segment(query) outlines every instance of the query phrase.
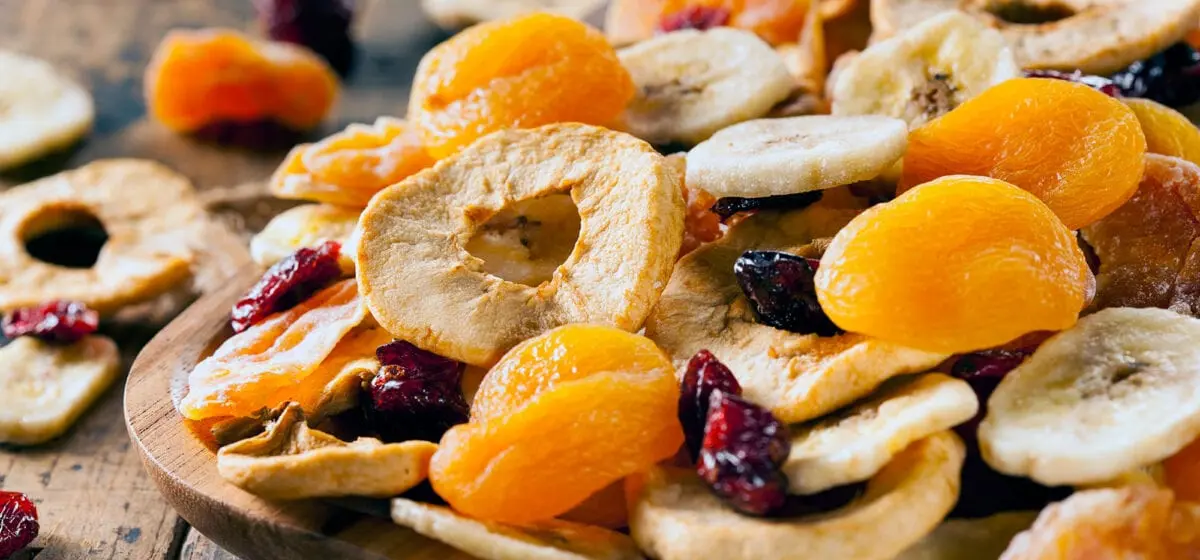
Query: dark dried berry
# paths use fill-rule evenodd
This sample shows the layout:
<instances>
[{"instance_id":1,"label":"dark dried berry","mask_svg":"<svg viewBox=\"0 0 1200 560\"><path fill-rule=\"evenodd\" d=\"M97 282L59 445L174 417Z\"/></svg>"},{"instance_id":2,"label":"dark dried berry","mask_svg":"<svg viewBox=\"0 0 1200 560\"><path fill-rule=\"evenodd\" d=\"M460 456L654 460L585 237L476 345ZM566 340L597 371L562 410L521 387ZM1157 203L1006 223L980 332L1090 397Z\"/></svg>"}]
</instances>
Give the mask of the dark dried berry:
<instances>
[{"instance_id":1,"label":"dark dried berry","mask_svg":"<svg viewBox=\"0 0 1200 560\"><path fill-rule=\"evenodd\" d=\"M1058 79L1083 84L1112 97L1121 97L1122 93L1119 87L1111 80L1104 77L1084 74L1078 70L1071 72L1064 72L1053 70L1024 70L1025 77Z\"/></svg>"},{"instance_id":2,"label":"dark dried berry","mask_svg":"<svg viewBox=\"0 0 1200 560\"><path fill-rule=\"evenodd\" d=\"M89 308L83 303L71 301L53 301L37 307L18 308L5 315L0 325L5 337L11 340L21 336L32 336L48 342L61 343L73 343L98 330L99 316L97 312Z\"/></svg>"},{"instance_id":3,"label":"dark dried berry","mask_svg":"<svg viewBox=\"0 0 1200 560\"><path fill-rule=\"evenodd\" d=\"M354 0L255 0L265 32L272 39L301 45L309 48L324 58L339 75L346 76L353 65L354 47L350 28L353 18Z\"/></svg>"},{"instance_id":4,"label":"dark dried berry","mask_svg":"<svg viewBox=\"0 0 1200 560\"><path fill-rule=\"evenodd\" d=\"M731 16L730 10L718 7L692 5L675 12L665 15L660 22L659 31L664 32L669 32L687 29L706 30L727 25Z\"/></svg>"},{"instance_id":5,"label":"dark dried berry","mask_svg":"<svg viewBox=\"0 0 1200 560\"><path fill-rule=\"evenodd\" d=\"M971 419L954 429L968 442L975 441L978 427L987 411L987 401L1002 379L1032 354L1036 347L1031 347L1026 349L1012 350L995 349L981 351L963 355L957 358L951 368L951 375L967 382L977 395L980 405L977 414Z\"/></svg>"},{"instance_id":6,"label":"dark dried berry","mask_svg":"<svg viewBox=\"0 0 1200 560\"><path fill-rule=\"evenodd\" d=\"M778 517L790 518L831 512L842 508L865 493L866 483L855 483L839 486L811 495L789 495L783 508L776 513Z\"/></svg>"},{"instance_id":7,"label":"dark dried berry","mask_svg":"<svg viewBox=\"0 0 1200 560\"><path fill-rule=\"evenodd\" d=\"M949 516L954 517L979 518L1006 511L1038 511L1050 503L1064 499L1072 493L1073 489L1067 486L1057 487L1044 486L1027 478L1004 475L992 469L982 458L976 446L969 444L966 458L963 466L959 499Z\"/></svg>"},{"instance_id":8,"label":"dark dried berry","mask_svg":"<svg viewBox=\"0 0 1200 560\"><path fill-rule=\"evenodd\" d=\"M38 536L40 528L38 520L38 513L34 504L22 493L0 491L0 559L7 558L26 547Z\"/></svg>"},{"instance_id":9,"label":"dark dried berry","mask_svg":"<svg viewBox=\"0 0 1200 560\"><path fill-rule=\"evenodd\" d=\"M704 437L705 426L707 421L711 395L716 390L740 396L742 391L739 383L731 371L707 350L701 350L690 359L681 383L681 391L678 408L678 414L685 436L686 446L692 460L697 460Z\"/></svg>"},{"instance_id":10,"label":"dark dried berry","mask_svg":"<svg viewBox=\"0 0 1200 560\"><path fill-rule=\"evenodd\" d=\"M274 120L267 119L243 122L233 121L220 121L209 123L190 133L192 137L198 140L222 146L230 146L256 151L279 151L289 149L304 139L305 132L290 128Z\"/></svg>"},{"instance_id":11,"label":"dark dried berry","mask_svg":"<svg viewBox=\"0 0 1200 560\"><path fill-rule=\"evenodd\" d=\"M790 452L790 438L787 428L766 409L733 395L717 390L712 393L705 435L696 468L700 477L708 483L713 491L738 511L753 515L768 515L779 511L786 503L788 482L780 468Z\"/></svg>"},{"instance_id":12,"label":"dark dried berry","mask_svg":"<svg viewBox=\"0 0 1200 560\"><path fill-rule=\"evenodd\" d=\"M1112 79L1125 96L1147 98L1171 107L1180 108L1200 101L1200 54L1187 43L1178 43L1143 61L1135 62L1125 69L1113 75Z\"/></svg>"},{"instance_id":13,"label":"dark dried berry","mask_svg":"<svg viewBox=\"0 0 1200 560\"><path fill-rule=\"evenodd\" d=\"M381 347L376 352L383 365L369 384L370 401L363 404L369 426L385 441L394 442L413 440L439 441L444 433L453 426L468 421L469 408L461 391L460 382L465 365L419 349L406 342L397 341Z\"/></svg>"},{"instance_id":14,"label":"dark dried berry","mask_svg":"<svg viewBox=\"0 0 1200 560\"><path fill-rule=\"evenodd\" d=\"M826 315L820 306L816 296L814 278L816 267L807 259L790 254L772 251L748 251L735 261L734 272L739 284L749 301L760 322L770 326L803 334L817 334L823 336L831 336L842 332Z\"/></svg>"},{"instance_id":15,"label":"dark dried berry","mask_svg":"<svg viewBox=\"0 0 1200 560\"><path fill-rule=\"evenodd\" d=\"M711 211L726 220L738 213L762 210L794 210L806 207L820 200L822 196L821 190L802 193L755 198L727 197L721 198L712 206Z\"/></svg>"},{"instance_id":16,"label":"dark dried berry","mask_svg":"<svg viewBox=\"0 0 1200 560\"><path fill-rule=\"evenodd\" d=\"M235 332L242 332L275 312L288 309L303 301L341 276L342 272L338 262L341 246L338 242L328 241L315 248L303 248L273 265L255 285L234 305L231 315L231 324Z\"/></svg>"}]
</instances>

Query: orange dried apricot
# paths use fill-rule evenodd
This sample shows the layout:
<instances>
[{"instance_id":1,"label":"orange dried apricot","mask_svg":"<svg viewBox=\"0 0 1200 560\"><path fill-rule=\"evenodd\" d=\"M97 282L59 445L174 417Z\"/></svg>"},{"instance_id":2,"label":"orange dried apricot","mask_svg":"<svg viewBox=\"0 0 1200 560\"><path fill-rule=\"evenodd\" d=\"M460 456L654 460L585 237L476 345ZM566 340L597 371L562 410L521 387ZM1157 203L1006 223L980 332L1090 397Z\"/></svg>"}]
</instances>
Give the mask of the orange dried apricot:
<instances>
[{"instance_id":1,"label":"orange dried apricot","mask_svg":"<svg viewBox=\"0 0 1200 560\"><path fill-rule=\"evenodd\" d=\"M373 125L351 124L344 130L313 144L302 144L294 148L271 178L270 187L273 194L281 198L311 200L351 207L364 208L376 192L434 164L434 160L426 151L416 131L403 120L381 116Z\"/></svg>"},{"instance_id":2,"label":"orange dried apricot","mask_svg":"<svg viewBox=\"0 0 1200 560\"><path fill-rule=\"evenodd\" d=\"M852 220L834 239L822 258L815 279L818 300L825 313L842 329L932 352L959 353L997 346L1036 330L1063 330L1076 322L1093 278L1075 237L1045 204L1028 192L996 179L968 176L948 176L911 189L893 201L872 207Z\"/></svg>"},{"instance_id":3,"label":"orange dried apricot","mask_svg":"<svg viewBox=\"0 0 1200 560\"><path fill-rule=\"evenodd\" d=\"M614 125L635 93L631 77L618 60L615 51L602 34L580 22L563 16L539 13L508 20L485 23L467 29L428 52L421 61L414 79L408 114L431 155L441 160L486 134L506 128L530 128L557 122L578 122L597 125Z\"/></svg>"},{"instance_id":4,"label":"orange dried apricot","mask_svg":"<svg viewBox=\"0 0 1200 560\"><path fill-rule=\"evenodd\" d=\"M1184 501L1195 502L1200 502L1200 439L1189 444L1172 456L1163 461L1163 478L1167 487L1174 491L1177 498Z\"/></svg>"},{"instance_id":5,"label":"orange dried apricot","mask_svg":"<svg viewBox=\"0 0 1200 560\"><path fill-rule=\"evenodd\" d=\"M657 32L672 31L684 28L708 28L718 26L728 26L752 31L773 45L795 43L801 35L810 7L810 0L615 0L610 8L606 27L615 42L625 44L648 38ZM819 0L816 11L824 20L836 17L853 8L854 2L845 0Z\"/></svg>"},{"instance_id":6,"label":"orange dried apricot","mask_svg":"<svg viewBox=\"0 0 1200 560\"><path fill-rule=\"evenodd\" d=\"M1091 307L1097 310L1112 307L1153 307L1166 308L1195 316L1200 314L1200 250L1194 249L1200 233L1200 167L1182 159L1152 154L1146 156L1145 174L1133 197L1113 213L1082 230L1084 240L1089 243L1100 262L1096 296Z\"/></svg>"},{"instance_id":7,"label":"orange dried apricot","mask_svg":"<svg viewBox=\"0 0 1200 560\"><path fill-rule=\"evenodd\" d=\"M476 394L469 423L454 427L444 436L431 464L430 480L437 493L459 511L482 519L520 524L548 519L568 512L608 485L676 454L684 438L677 417L678 389L670 359L647 338L609 327L568 324L516 346L491 370Z\"/></svg>"},{"instance_id":8,"label":"orange dried apricot","mask_svg":"<svg viewBox=\"0 0 1200 560\"><path fill-rule=\"evenodd\" d=\"M1038 78L1017 78L1000 83L941 117L910 132L908 149L904 157L900 192L942 176L960 174L987 176L1005 181L1031 192L1048 205L1070 229L1079 229L1109 214L1131 197L1142 175L1146 142L1136 116L1126 105L1087 86L1062 80Z\"/></svg>"},{"instance_id":9,"label":"orange dried apricot","mask_svg":"<svg viewBox=\"0 0 1200 560\"><path fill-rule=\"evenodd\" d=\"M1173 109L1149 99L1135 98L1121 99L1134 113L1140 123L1146 139L1148 153L1178 157L1200 165L1200 129L1185 116Z\"/></svg>"},{"instance_id":10,"label":"orange dried apricot","mask_svg":"<svg viewBox=\"0 0 1200 560\"><path fill-rule=\"evenodd\" d=\"M247 416L260 409L277 405L280 392L300 382L315 371L349 331L363 321L366 311L353 278L329 286L293 308L270 316L244 331L229 338L209 357L197 364L188 377L188 393L179 403L180 413L186 418L194 420L220 416Z\"/></svg>"},{"instance_id":11,"label":"orange dried apricot","mask_svg":"<svg viewBox=\"0 0 1200 560\"><path fill-rule=\"evenodd\" d=\"M252 40L236 31L223 29L171 30L156 49L145 75L145 95L149 112L154 118L173 130L190 133L212 123L273 121L295 130L305 130L315 127L331 109L339 89L336 76L324 60L305 48L293 44Z\"/></svg>"},{"instance_id":12,"label":"orange dried apricot","mask_svg":"<svg viewBox=\"0 0 1200 560\"><path fill-rule=\"evenodd\" d=\"M620 480L600 490L569 511L559 516L559 519L614 529L628 527L628 508L626 497L624 480Z\"/></svg>"}]
</instances>

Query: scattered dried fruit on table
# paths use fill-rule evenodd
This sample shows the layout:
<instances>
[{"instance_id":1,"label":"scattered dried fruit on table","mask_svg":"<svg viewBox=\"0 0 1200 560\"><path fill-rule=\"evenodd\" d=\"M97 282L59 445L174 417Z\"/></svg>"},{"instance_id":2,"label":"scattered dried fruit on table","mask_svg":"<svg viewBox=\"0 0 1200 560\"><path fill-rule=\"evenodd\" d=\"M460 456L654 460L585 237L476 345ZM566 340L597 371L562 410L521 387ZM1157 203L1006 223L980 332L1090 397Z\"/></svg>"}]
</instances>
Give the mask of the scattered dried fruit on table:
<instances>
[{"instance_id":1,"label":"scattered dried fruit on table","mask_svg":"<svg viewBox=\"0 0 1200 560\"><path fill-rule=\"evenodd\" d=\"M711 393L705 432L696 467L699 475L717 495L737 511L752 515L764 516L777 513L784 507L787 498L788 480L781 470L781 466L788 456L791 446L788 429L766 409L732 394L717 389Z\"/></svg>"},{"instance_id":2,"label":"scattered dried fruit on table","mask_svg":"<svg viewBox=\"0 0 1200 560\"><path fill-rule=\"evenodd\" d=\"M1005 377L988 401L988 412L978 431L983 458L996 470L1010 475L1025 476L1044 484L1092 484L1110 481L1123 473L1170 457L1200 435L1200 350L1194 342L1200 337L1200 320L1159 309L1112 308L1082 318L1076 326L1045 341L1032 356Z\"/></svg>"},{"instance_id":3,"label":"scattered dried fruit on table","mask_svg":"<svg viewBox=\"0 0 1200 560\"><path fill-rule=\"evenodd\" d=\"M350 28L354 13L354 0L254 0L262 25L271 39L305 46L324 58L339 75L344 76L348 74L354 60L355 51Z\"/></svg>"},{"instance_id":4,"label":"scattered dried fruit on table","mask_svg":"<svg viewBox=\"0 0 1200 560\"><path fill-rule=\"evenodd\" d=\"M1061 330L1075 323L1093 279L1075 237L1046 205L1027 192L1002 181L983 177L949 176L912 189L891 202L867 209L837 234L823 257L816 276L817 298L824 312L842 329L929 351L959 353L994 347L1036 330Z\"/></svg>"},{"instance_id":5,"label":"scattered dried fruit on table","mask_svg":"<svg viewBox=\"0 0 1200 560\"><path fill-rule=\"evenodd\" d=\"M507 20L481 24L462 32L431 50L422 59L413 82L408 114L432 157L439 159L447 157L489 133L508 128L532 128L556 122L576 122L599 125L613 125L634 93L633 83L602 34L580 22L562 16L540 13Z\"/></svg>"},{"instance_id":6,"label":"scattered dried fruit on table","mask_svg":"<svg viewBox=\"0 0 1200 560\"><path fill-rule=\"evenodd\" d=\"M5 76L0 88L0 101L4 109L0 114L0 169L14 168L71 145L91 129L95 111L91 95L81 86L43 61L0 48L0 75Z\"/></svg>"},{"instance_id":7,"label":"scattered dried fruit on table","mask_svg":"<svg viewBox=\"0 0 1200 560\"><path fill-rule=\"evenodd\" d=\"M1083 237L1100 260L1096 294L1090 308L1099 309L1114 307L1158 307L1200 317L1200 254L1193 249L1195 240L1200 237L1200 173L1200 167L1180 159L1157 155L1147 155L1145 173L1137 190L1128 202L1103 219L1082 230Z\"/></svg>"},{"instance_id":8,"label":"scattered dried fruit on table","mask_svg":"<svg viewBox=\"0 0 1200 560\"><path fill-rule=\"evenodd\" d=\"M268 120L299 131L315 128L330 110L339 90L337 78L326 62L305 48L286 43L255 41L235 31L222 29L171 30L156 49L144 78L147 107L151 116L169 128L179 132L192 132L216 123L256 124Z\"/></svg>"},{"instance_id":9,"label":"scattered dried fruit on table","mask_svg":"<svg viewBox=\"0 0 1200 560\"><path fill-rule=\"evenodd\" d=\"M360 210L325 204L304 204L287 210L274 216L261 231L251 238L249 247L252 258L261 266L269 267L305 248L318 247L330 240L346 246L357 223ZM355 265L347 253L339 250L339 262L344 273L352 273Z\"/></svg>"},{"instance_id":10,"label":"scattered dried fruit on table","mask_svg":"<svg viewBox=\"0 0 1200 560\"><path fill-rule=\"evenodd\" d=\"M246 330L229 338L209 357L200 362L188 376L188 393L179 404L179 411L186 418L193 420L222 416L247 416L264 407L271 408L288 399L282 397L298 383L315 371L348 332L362 322L367 313L353 279L348 279L329 286L291 309L270 316Z\"/></svg>"},{"instance_id":11,"label":"scattered dried fruit on table","mask_svg":"<svg viewBox=\"0 0 1200 560\"><path fill-rule=\"evenodd\" d=\"M1148 99L1127 98L1122 101L1132 110L1138 119L1146 138L1148 152L1185 159L1200 166L1200 129L1185 116L1171 108Z\"/></svg>"},{"instance_id":12,"label":"scattered dried fruit on table","mask_svg":"<svg viewBox=\"0 0 1200 560\"><path fill-rule=\"evenodd\" d=\"M40 306L14 309L5 314L0 324L4 337L11 340L21 336L31 336L47 342L62 343L73 343L95 332L99 325L99 314L80 302L66 301L53 301Z\"/></svg>"},{"instance_id":13,"label":"scattered dried fruit on table","mask_svg":"<svg viewBox=\"0 0 1200 560\"><path fill-rule=\"evenodd\" d=\"M428 170L380 192L359 219L357 248L358 280L374 318L395 336L440 355L478 366L490 365L515 344L562 324L583 322L609 325L632 331L639 329L670 274L682 242L684 206L679 179L664 159L645 143L623 133L575 123L497 132ZM572 251L548 282L533 286L507 281L492 274L460 244L459 239L470 239L491 217L519 203L570 191L582 223Z\"/></svg>"},{"instance_id":14,"label":"scattered dried fruit on table","mask_svg":"<svg viewBox=\"0 0 1200 560\"><path fill-rule=\"evenodd\" d=\"M26 547L38 536L40 528L37 508L23 493L0 491L0 558L8 558Z\"/></svg>"},{"instance_id":15,"label":"scattered dried fruit on table","mask_svg":"<svg viewBox=\"0 0 1200 560\"><path fill-rule=\"evenodd\" d=\"M431 479L434 489L458 511L482 519L520 524L548 519L568 511L607 485L675 454L684 440L677 416L678 387L670 360L648 339L609 327L573 325L556 329L517 346L489 373L476 395L470 423L452 428L444 437L432 462Z\"/></svg>"},{"instance_id":16,"label":"scattered dried fruit on table","mask_svg":"<svg viewBox=\"0 0 1200 560\"><path fill-rule=\"evenodd\" d=\"M710 352L706 350L700 350L688 362L682 378L678 409L679 419L684 432L686 445L692 459L697 460L703 442L710 404L711 395L717 390L734 395L741 395L741 388L734 374Z\"/></svg>"},{"instance_id":17,"label":"scattered dried fruit on table","mask_svg":"<svg viewBox=\"0 0 1200 560\"><path fill-rule=\"evenodd\" d=\"M342 272L339 262L341 244L335 241L326 241L314 248L303 248L271 266L254 286L234 304L231 314L231 324L235 333L244 331L274 313L286 310L303 301L341 276Z\"/></svg>"},{"instance_id":18,"label":"scattered dried fruit on table","mask_svg":"<svg viewBox=\"0 0 1200 560\"><path fill-rule=\"evenodd\" d=\"M67 432L79 417L109 388L119 375L120 354L114 342L106 337L93 335L70 344L50 344L32 337L21 337L0 348L0 362L5 366L0 371L0 442L21 445L34 445L46 442Z\"/></svg>"},{"instance_id":19,"label":"scattered dried fruit on table","mask_svg":"<svg viewBox=\"0 0 1200 560\"><path fill-rule=\"evenodd\" d=\"M310 200L355 208L365 207L374 193L434 164L434 160L426 151L417 132L405 121L389 117L379 117L373 125L351 124L344 130L313 144L304 144L294 147L271 178L270 187L272 194L281 198Z\"/></svg>"},{"instance_id":20,"label":"scattered dried fruit on table","mask_svg":"<svg viewBox=\"0 0 1200 560\"><path fill-rule=\"evenodd\" d=\"M1133 194L1142 175L1146 143L1136 116L1125 104L1086 86L1056 79L1015 78L996 85L942 117L910 132L899 193L945 175L963 174L986 176L1005 181L1031 192L1047 204L1070 229L1078 229L1099 220L1119 207Z\"/></svg>"}]
</instances>

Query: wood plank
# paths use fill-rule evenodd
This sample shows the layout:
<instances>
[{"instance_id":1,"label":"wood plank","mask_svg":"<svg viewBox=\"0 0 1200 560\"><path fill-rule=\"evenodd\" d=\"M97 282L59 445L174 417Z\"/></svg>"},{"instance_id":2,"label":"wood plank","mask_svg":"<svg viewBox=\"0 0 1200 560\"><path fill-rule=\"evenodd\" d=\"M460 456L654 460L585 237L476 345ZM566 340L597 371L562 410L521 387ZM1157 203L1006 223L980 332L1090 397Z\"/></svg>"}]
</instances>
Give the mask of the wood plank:
<instances>
[{"instance_id":1,"label":"wood plank","mask_svg":"<svg viewBox=\"0 0 1200 560\"><path fill-rule=\"evenodd\" d=\"M230 553L221 548L198 531L194 529L189 529L181 549L179 560L240 560L237 556Z\"/></svg>"}]
</instances>

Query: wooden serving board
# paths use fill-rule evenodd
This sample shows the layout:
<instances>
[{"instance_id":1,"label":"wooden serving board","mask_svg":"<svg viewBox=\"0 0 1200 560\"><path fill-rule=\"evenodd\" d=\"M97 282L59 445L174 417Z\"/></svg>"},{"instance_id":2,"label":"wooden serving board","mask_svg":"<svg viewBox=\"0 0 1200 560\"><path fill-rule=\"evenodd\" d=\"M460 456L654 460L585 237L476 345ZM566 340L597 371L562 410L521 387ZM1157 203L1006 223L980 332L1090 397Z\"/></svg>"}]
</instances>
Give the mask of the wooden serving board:
<instances>
[{"instance_id":1,"label":"wooden serving board","mask_svg":"<svg viewBox=\"0 0 1200 560\"><path fill-rule=\"evenodd\" d=\"M151 478L171 506L195 528L227 550L246 560L292 558L399 558L417 560L465 560L471 557L387 521L387 501L380 500L356 501L353 509L318 500L267 502L228 483L217 474L215 453L191 432L174 406L171 389L181 387L191 369L232 333L228 321L230 306L262 275L258 267L247 267L223 288L200 299L153 338L134 362L125 389L125 418L131 440Z\"/></svg>"}]
</instances>

